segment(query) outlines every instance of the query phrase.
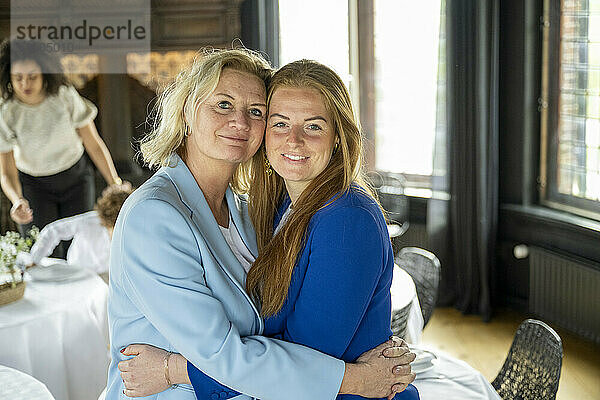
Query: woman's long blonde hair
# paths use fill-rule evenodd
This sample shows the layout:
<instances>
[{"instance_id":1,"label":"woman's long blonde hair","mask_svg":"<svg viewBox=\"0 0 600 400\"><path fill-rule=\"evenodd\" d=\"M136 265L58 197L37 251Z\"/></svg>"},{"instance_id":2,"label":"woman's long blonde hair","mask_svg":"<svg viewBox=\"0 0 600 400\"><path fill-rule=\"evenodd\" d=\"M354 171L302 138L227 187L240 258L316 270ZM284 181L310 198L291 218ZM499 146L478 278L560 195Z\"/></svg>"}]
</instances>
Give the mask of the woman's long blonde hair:
<instances>
[{"instance_id":1,"label":"woman's long blonde hair","mask_svg":"<svg viewBox=\"0 0 600 400\"><path fill-rule=\"evenodd\" d=\"M245 186L248 190L250 216L256 229L259 252L259 256L253 265L247 277L246 291L262 301L261 315L270 317L280 311L286 299L293 271L297 260L305 244L305 238L310 220L316 212L350 189L352 183L366 193L372 195L372 191L364 182L363 171L362 137L359 126L355 118L349 94L343 82L333 70L317 62L308 60L301 60L287 64L273 75L267 94L267 101L269 105L274 92L281 87L307 88L316 89L321 95L327 109L332 117L334 131L340 141L338 147L334 152L328 165L308 186L299 197L288 220L275 236L273 236L273 218L284 197L285 187L283 179L275 173L270 175L266 172L264 143L252 159L249 171L249 179Z\"/></svg>"},{"instance_id":2,"label":"woman's long blonde hair","mask_svg":"<svg viewBox=\"0 0 600 400\"><path fill-rule=\"evenodd\" d=\"M272 73L272 69L268 62L258 53L244 48L227 50L207 49L201 50L191 65L181 71L173 82L160 95L155 108L155 121L152 132L143 138L140 145L140 150L143 160L150 168L154 168L168 165L171 156L175 153L183 155L185 151L186 136L190 129L186 120L186 114L190 120L195 120L195 115L198 105L205 101L215 89L219 81L223 68L230 68L255 75L268 87Z\"/></svg>"}]
</instances>

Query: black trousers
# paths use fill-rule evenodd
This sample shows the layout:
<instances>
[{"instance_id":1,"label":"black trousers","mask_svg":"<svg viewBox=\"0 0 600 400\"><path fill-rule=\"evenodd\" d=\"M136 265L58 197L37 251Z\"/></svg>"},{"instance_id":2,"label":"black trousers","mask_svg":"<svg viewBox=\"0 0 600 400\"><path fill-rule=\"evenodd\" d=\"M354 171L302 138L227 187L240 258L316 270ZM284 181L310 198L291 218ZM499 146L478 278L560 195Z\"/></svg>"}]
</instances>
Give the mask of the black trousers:
<instances>
[{"instance_id":1,"label":"black trousers","mask_svg":"<svg viewBox=\"0 0 600 400\"><path fill-rule=\"evenodd\" d=\"M53 175L34 177L19 171L19 177L22 187L24 198L28 200L30 207L33 211L33 222L19 226L22 235L34 225L41 229L48 224L58 219L68 217L92 210L94 206L95 199L94 172L87 158L84 154L75 165L66 170ZM63 245L58 247L53 256L58 257L65 257L68 246Z\"/></svg>"}]
</instances>

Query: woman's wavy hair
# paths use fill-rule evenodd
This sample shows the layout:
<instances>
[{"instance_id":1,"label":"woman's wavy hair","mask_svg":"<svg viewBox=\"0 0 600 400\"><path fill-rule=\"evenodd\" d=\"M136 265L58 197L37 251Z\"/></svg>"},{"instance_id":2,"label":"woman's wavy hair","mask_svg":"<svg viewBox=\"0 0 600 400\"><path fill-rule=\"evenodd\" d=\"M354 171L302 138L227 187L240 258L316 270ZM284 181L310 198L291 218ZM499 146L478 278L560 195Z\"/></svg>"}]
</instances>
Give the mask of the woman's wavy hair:
<instances>
[{"instance_id":1,"label":"woman's wavy hair","mask_svg":"<svg viewBox=\"0 0 600 400\"><path fill-rule=\"evenodd\" d=\"M169 165L170 156L175 153L181 155L185 154L186 135L190 128L186 121L185 114L194 120L198 106L208 98L217 86L223 69L230 68L255 75L268 87L269 82L272 75L272 68L261 54L244 48L226 50L210 49L204 49L200 51L190 66L182 70L171 84L160 94L153 113L154 118L153 130L141 140L140 151L144 162L151 168L156 168ZM242 166L236 170L236 175L242 172Z\"/></svg>"},{"instance_id":2,"label":"woman's wavy hair","mask_svg":"<svg viewBox=\"0 0 600 400\"><path fill-rule=\"evenodd\" d=\"M317 211L325 207L350 189L351 185L369 195L373 195L373 191L365 182L363 168L363 140L359 125L355 117L349 94L343 82L335 72L323 64L309 60L300 60L285 65L273 75L267 94L267 104L269 105L275 92L281 87L304 88L315 89L320 93L324 103L333 120L333 130L339 142L327 166L317 177L313 179L294 204L293 211L284 226L273 236L273 218L285 195L284 179L275 173L268 175L266 169L264 143L251 161L251 167L248 174L250 180L243 185L247 189L249 200L249 212L257 233L259 256L253 265L247 277L246 288L247 292L262 302L261 315L270 317L280 311L286 299L293 271L298 257L305 245L305 239L310 220Z\"/></svg>"},{"instance_id":3,"label":"woman's wavy hair","mask_svg":"<svg viewBox=\"0 0 600 400\"><path fill-rule=\"evenodd\" d=\"M5 39L0 45L0 94L3 100L12 100L14 93L11 82L11 65L17 62L31 60L38 64L42 71L43 88L45 91L46 95L56 95L61 86L70 84L68 80L62 71L62 67L60 61L56 55L45 50L44 45L39 42L27 40L10 39Z\"/></svg>"}]
</instances>

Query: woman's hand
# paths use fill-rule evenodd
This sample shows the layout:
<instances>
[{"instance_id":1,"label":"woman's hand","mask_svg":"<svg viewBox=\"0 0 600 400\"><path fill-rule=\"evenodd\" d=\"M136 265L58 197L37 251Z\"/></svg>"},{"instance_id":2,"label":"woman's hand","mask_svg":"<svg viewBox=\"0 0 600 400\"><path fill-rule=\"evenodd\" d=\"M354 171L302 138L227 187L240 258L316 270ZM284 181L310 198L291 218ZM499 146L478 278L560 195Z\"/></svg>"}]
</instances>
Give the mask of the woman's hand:
<instances>
[{"instance_id":1,"label":"woman's hand","mask_svg":"<svg viewBox=\"0 0 600 400\"><path fill-rule=\"evenodd\" d=\"M416 355L412 353L405 342L398 338L394 337L375 348L363 353L353 364L346 363L346 372L340 389L340 393L359 395L365 397L387 397L391 400L396 393L404 390L409 384L413 382L416 376L411 370L410 363L415 360Z\"/></svg>"},{"instance_id":2,"label":"woman's hand","mask_svg":"<svg viewBox=\"0 0 600 400\"><path fill-rule=\"evenodd\" d=\"M106 187L102 193L111 187L117 187L122 190L131 190L132 186L131 182L121 180L121 178L116 178L110 185Z\"/></svg>"},{"instance_id":3,"label":"woman's hand","mask_svg":"<svg viewBox=\"0 0 600 400\"><path fill-rule=\"evenodd\" d=\"M121 376L125 387L124 394L129 397L143 397L161 392L171 387L168 383L164 363L165 358L170 353L165 350L150 345L140 344L134 344L128 346L120 352L127 356L135 356L132 358L118 363L118 368L121 372ZM179 354L174 353L168 358L169 378L172 384L181 383L189 383L187 376L187 361Z\"/></svg>"},{"instance_id":4,"label":"woman's hand","mask_svg":"<svg viewBox=\"0 0 600 400\"><path fill-rule=\"evenodd\" d=\"M27 224L33 220L33 212L29 205L28 201L24 198L21 197L13 204L10 210L10 215L14 222L18 224Z\"/></svg>"}]
</instances>

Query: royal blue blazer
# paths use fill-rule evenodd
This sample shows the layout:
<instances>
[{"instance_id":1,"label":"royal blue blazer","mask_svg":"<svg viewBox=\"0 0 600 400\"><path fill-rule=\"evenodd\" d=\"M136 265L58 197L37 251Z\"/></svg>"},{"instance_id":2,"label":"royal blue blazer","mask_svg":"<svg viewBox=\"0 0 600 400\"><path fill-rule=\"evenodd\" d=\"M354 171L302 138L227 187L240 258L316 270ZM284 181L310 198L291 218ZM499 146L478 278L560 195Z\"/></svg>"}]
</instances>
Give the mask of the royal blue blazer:
<instances>
[{"instance_id":1,"label":"royal blue blazer","mask_svg":"<svg viewBox=\"0 0 600 400\"><path fill-rule=\"evenodd\" d=\"M127 199L119 214L111 243L108 311L112 362L108 371L107 400L126 398L121 392L124 388L117 366L119 361L129 358L120 353L121 348L133 343L145 343L180 353L211 377L232 389L249 395L239 395L239 399L254 397L265 399L278 399L285 392L285 398L297 400L334 398L339 390L345 367L342 361L304 346L262 336L264 325L255 305L245 292L245 271L225 241L200 188L184 162L174 155L170 167L162 168ZM249 250L256 255L256 237L243 202L227 189L226 199L232 219ZM147 398L166 400L196 400L195 392L190 385L177 385Z\"/></svg>"},{"instance_id":2,"label":"royal blue blazer","mask_svg":"<svg viewBox=\"0 0 600 400\"><path fill-rule=\"evenodd\" d=\"M284 306L278 314L265 320L265 335L308 346L345 361L354 361L361 354L387 340L392 333L390 328L391 310L391 300L390 289L394 264L392 248L385 220L376 202L356 187L352 188L333 202L316 213L310 221L306 237L306 244L297 262ZM208 378L188 362L188 372L199 399L222 398L230 397L227 388ZM396 395L395 399L419 399L415 386L411 385L404 391ZM282 203L275 219L276 226L291 201L287 197ZM336 399L360 399L360 396L340 395ZM281 392L282 398L287 398L287 393Z\"/></svg>"}]
</instances>

